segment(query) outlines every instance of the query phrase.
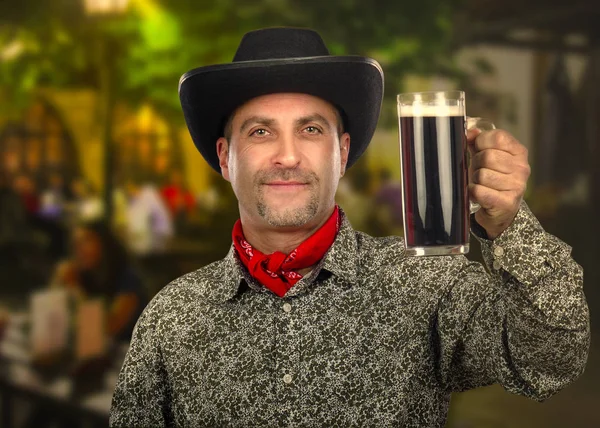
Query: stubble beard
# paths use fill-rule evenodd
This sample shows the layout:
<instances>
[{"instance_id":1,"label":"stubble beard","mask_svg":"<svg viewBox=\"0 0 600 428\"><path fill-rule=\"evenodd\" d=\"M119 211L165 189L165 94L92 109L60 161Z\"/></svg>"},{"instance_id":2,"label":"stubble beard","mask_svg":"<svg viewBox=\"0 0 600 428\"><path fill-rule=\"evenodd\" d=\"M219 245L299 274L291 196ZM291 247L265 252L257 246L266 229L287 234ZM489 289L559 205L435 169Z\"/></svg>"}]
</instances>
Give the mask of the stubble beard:
<instances>
[{"instance_id":1,"label":"stubble beard","mask_svg":"<svg viewBox=\"0 0 600 428\"><path fill-rule=\"evenodd\" d=\"M299 173L293 170L281 170L283 171L263 172L259 173L255 180L255 193L257 196L257 212L270 226L277 227L296 227L303 226L315 217L319 208L318 188L319 178L315 173ZM275 179L293 181L308 182L310 187L310 194L308 202L304 206L297 208L288 208L281 210L273 210L267 203L264 196L264 183Z\"/></svg>"}]
</instances>

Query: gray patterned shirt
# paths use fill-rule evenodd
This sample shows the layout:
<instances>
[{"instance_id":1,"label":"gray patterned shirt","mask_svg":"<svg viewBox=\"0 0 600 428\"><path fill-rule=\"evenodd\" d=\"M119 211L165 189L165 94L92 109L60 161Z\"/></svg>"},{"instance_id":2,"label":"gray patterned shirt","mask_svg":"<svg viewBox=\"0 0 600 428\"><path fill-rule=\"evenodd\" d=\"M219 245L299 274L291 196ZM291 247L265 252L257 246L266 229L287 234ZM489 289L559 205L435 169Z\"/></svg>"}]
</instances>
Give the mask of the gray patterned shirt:
<instances>
[{"instance_id":1,"label":"gray patterned shirt","mask_svg":"<svg viewBox=\"0 0 600 428\"><path fill-rule=\"evenodd\" d=\"M114 393L110 417L110 426L139 427L177 426L186 427L443 427L452 393L498 382L507 390L542 402L583 373L590 342L589 313L583 291L583 269L570 257L570 246L544 231L524 202L511 226L492 242L479 236L487 268L462 256L405 257L400 237L375 238L353 229L345 216L336 240L319 265L281 298L251 280L231 249L226 258L178 278L160 291L140 317Z\"/></svg>"}]
</instances>

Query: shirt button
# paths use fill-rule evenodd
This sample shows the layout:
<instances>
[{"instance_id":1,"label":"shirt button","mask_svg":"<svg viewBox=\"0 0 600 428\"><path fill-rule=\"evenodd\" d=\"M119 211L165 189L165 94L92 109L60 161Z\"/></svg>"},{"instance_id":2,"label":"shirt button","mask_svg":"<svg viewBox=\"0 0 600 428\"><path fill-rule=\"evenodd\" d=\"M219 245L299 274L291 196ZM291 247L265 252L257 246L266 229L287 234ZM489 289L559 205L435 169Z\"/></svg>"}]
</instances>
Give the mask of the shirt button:
<instances>
[{"instance_id":1,"label":"shirt button","mask_svg":"<svg viewBox=\"0 0 600 428\"><path fill-rule=\"evenodd\" d=\"M283 308L284 312L288 313L291 312L292 308L291 304L290 304L286 302L285 304L284 302Z\"/></svg>"},{"instance_id":2,"label":"shirt button","mask_svg":"<svg viewBox=\"0 0 600 428\"><path fill-rule=\"evenodd\" d=\"M290 374L286 374L283 376L283 380L286 384L290 384L292 381L292 376Z\"/></svg>"},{"instance_id":3,"label":"shirt button","mask_svg":"<svg viewBox=\"0 0 600 428\"><path fill-rule=\"evenodd\" d=\"M501 267L501 263L497 260L496 259L493 263L493 267L495 270L499 270Z\"/></svg>"},{"instance_id":4,"label":"shirt button","mask_svg":"<svg viewBox=\"0 0 600 428\"><path fill-rule=\"evenodd\" d=\"M494 249L494 255L497 257L502 257L504 253L504 249L502 247L498 246Z\"/></svg>"}]
</instances>

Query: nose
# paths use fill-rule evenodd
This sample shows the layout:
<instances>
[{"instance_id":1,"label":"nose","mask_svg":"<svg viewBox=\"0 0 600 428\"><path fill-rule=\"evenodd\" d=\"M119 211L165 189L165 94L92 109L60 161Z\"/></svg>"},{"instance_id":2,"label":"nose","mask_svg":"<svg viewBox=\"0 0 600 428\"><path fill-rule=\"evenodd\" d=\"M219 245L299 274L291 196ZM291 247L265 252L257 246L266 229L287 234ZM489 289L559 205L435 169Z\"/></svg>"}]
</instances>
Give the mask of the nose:
<instances>
[{"instance_id":1,"label":"nose","mask_svg":"<svg viewBox=\"0 0 600 428\"><path fill-rule=\"evenodd\" d=\"M301 158L301 154L299 146L299 143L293 135L284 135L277 142L277 148L273 160L274 164L283 168L294 168L299 165Z\"/></svg>"}]
</instances>

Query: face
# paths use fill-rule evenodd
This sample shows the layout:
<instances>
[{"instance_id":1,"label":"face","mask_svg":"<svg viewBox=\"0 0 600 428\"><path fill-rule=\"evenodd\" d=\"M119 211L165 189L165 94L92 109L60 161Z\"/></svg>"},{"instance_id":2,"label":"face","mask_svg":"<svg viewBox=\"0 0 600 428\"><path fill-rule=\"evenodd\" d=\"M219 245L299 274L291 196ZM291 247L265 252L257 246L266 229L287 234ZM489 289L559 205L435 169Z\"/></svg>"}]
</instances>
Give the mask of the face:
<instances>
[{"instance_id":1,"label":"face","mask_svg":"<svg viewBox=\"0 0 600 428\"><path fill-rule=\"evenodd\" d=\"M223 177L230 182L239 202L241 220L277 227L297 227L320 222L333 208L335 194L340 177L344 174L348 156L350 138L348 134L338 135L336 110L331 104L317 97L305 94L272 94L255 98L238 108L233 116L230 141L220 138L216 143Z\"/></svg>"},{"instance_id":2,"label":"face","mask_svg":"<svg viewBox=\"0 0 600 428\"><path fill-rule=\"evenodd\" d=\"M102 255L102 245L98 236L92 231L80 227L75 229L73 237L74 254L77 265L84 269L92 269L97 267L100 263Z\"/></svg>"}]
</instances>

